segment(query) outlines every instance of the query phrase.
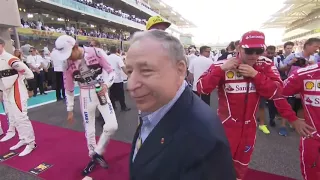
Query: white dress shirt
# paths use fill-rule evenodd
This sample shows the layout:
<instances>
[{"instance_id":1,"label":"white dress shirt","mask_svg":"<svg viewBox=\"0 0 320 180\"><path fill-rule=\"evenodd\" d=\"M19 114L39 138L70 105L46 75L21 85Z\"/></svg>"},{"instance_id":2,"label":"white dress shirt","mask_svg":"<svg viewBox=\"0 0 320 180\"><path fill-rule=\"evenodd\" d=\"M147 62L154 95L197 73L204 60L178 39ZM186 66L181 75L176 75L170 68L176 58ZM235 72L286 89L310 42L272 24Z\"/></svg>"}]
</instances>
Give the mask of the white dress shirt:
<instances>
[{"instance_id":1,"label":"white dress shirt","mask_svg":"<svg viewBox=\"0 0 320 180\"><path fill-rule=\"evenodd\" d=\"M195 55L195 54L191 54L187 56L187 66L190 67L190 65L194 59L198 57L198 56Z\"/></svg>"},{"instance_id":2,"label":"white dress shirt","mask_svg":"<svg viewBox=\"0 0 320 180\"><path fill-rule=\"evenodd\" d=\"M44 56L43 58L43 62L44 68L49 68L49 66L51 62L51 58L48 56Z\"/></svg>"},{"instance_id":3,"label":"white dress shirt","mask_svg":"<svg viewBox=\"0 0 320 180\"><path fill-rule=\"evenodd\" d=\"M55 72L63 72L67 65L67 61L65 60L66 61L61 60L51 59L53 65L54 71Z\"/></svg>"},{"instance_id":4,"label":"white dress shirt","mask_svg":"<svg viewBox=\"0 0 320 180\"><path fill-rule=\"evenodd\" d=\"M193 83L193 91L197 91L196 85L198 80L203 73L206 72L213 63L212 59L202 56L198 56L200 57L195 58L190 65L188 71L193 74L194 78Z\"/></svg>"},{"instance_id":5,"label":"white dress shirt","mask_svg":"<svg viewBox=\"0 0 320 180\"><path fill-rule=\"evenodd\" d=\"M121 57L115 54L110 54L107 59L107 60L111 66L114 70L115 72L115 76L114 83L119 83L123 82L122 73L122 68L125 66Z\"/></svg>"},{"instance_id":6,"label":"white dress shirt","mask_svg":"<svg viewBox=\"0 0 320 180\"><path fill-rule=\"evenodd\" d=\"M42 57L39 55L34 55L36 56L30 55L27 57L27 64L31 64L33 67L38 68L39 68L44 61ZM38 69L41 71L44 69L42 68Z\"/></svg>"}]
</instances>

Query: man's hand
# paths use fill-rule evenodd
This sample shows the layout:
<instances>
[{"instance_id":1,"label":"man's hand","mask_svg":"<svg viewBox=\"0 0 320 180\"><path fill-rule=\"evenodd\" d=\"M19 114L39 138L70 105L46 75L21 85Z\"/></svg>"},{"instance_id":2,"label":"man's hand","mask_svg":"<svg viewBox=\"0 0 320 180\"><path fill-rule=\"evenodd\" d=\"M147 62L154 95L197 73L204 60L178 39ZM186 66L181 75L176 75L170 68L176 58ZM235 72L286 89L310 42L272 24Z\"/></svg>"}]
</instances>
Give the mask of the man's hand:
<instances>
[{"instance_id":1,"label":"man's hand","mask_svg":"<svg viewBox=\"0 0 320 180\"><path fill-rule=\"evenodd\" d=\"M292 124L295 129L299 134L300 136L305 137L312 137L312 132L316 130L315 129L307 124L306 124L305 120L297 119L299 120L297 120L293 122L292 123Z\"/></svg>"},{"instance_id":2,"label":"man's hand","mask_svg":"<svg viewBox=\"0 0 320 180\"><path fill-rule=\"evenodd\" d=\"M298 59L296 58L294 58L287 64L291 66L292 65L296 62L297 62Z\"/></svg>"},{"instance_id":3,"label":"man's hand","mask_svg":"<svg viewBox=\"0 0 320 180\"><path fill-rule=\"evenodd\" d=\"M227 59L226 63L224 63L221 67L221 68L223 71L227 71L230 70L235 69L239 66L239 62L238 59L234 58L232 58L228 60Z\"/></svg>"},{"instance_id":4,"label":"man's hand","mask_svg":"<svg viewBox=\"0 0 320 180\"><path fill-rule=\"evenodd\" d=\"M29 98L33 96L34 95L33 91L28 91L28 94Z\"/></svg>"},{"instance_id":5,"label":"man's hand","mask_svg":"<svg viewBox=\"0 0 320 180\"><path fill-rule=\"evenodd\" d=\"M38 68L34 71L38 74L40 74L40 70Z\"/></svg>"},{"instance_id":6,"label":"man's hand","mask_svg":"<svg viewBox=\"0 0 320 180\"><path fill-rule=\"evenodd\" d=\"M245 64L240 64L238 68L239 73L243 76L245 77L249 77L253 78L257 75L258 71L255 70L252 66Z\"/></svg>"},{"instance_id":7,"label":"man's hand","mask_svg":"<svg viewBox=\"0 0 320 180\"><path fill-rule=\"evenodd\" d=\"M73 112L72 111L68 111L68 115L67 120L69 124L73 124L74 120Z\"/></svg>"},{"instance_id":8,"label":"man's hand","mask_svg":"<svg viewBox=\"0 0 320 180\"><path fill-rule=\"evenodd\" d=\"M44 71L47 72L48 72L48 69L44 68Z\"/></svg>"},{"instance_id":9,"label":"man's hand","mask_svg":"<svg viewBox=\"0 0 320 180\"><path fill-rule=\"evenodd\" d=\"M102 90L98 92L98 95L102 96L105 95L106 91L107 93L108 88L106 84L101 84L102 89L100 89Z\"/></svg>"}]
</instances>

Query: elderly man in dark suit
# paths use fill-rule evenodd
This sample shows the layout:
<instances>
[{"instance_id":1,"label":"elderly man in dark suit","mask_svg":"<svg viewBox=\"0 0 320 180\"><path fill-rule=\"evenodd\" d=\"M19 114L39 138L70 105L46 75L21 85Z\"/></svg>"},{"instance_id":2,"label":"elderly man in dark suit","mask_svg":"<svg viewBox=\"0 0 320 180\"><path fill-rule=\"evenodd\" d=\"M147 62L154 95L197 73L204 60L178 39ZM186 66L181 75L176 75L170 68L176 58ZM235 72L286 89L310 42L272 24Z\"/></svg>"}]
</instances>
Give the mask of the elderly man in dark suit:
<instances>
[{"instance_id":1,"label":"elderly man in dark suit","mask_svg":"<svg viewBox=\"0 0 320 180\"><path fill-rule=\"evenodd\" d=\"M183 47L178 39L163 31L155 30L142 32L136 33L132 39L131 45L127 54L126 67L128 75L128 91L141 112L139 125L136 131L132 145L130 161L130 180L236 180L229 145L224 132L221 122L209 106L195 95L184 80L186 73L186 59Z\"/></svg>"}]
</instances>

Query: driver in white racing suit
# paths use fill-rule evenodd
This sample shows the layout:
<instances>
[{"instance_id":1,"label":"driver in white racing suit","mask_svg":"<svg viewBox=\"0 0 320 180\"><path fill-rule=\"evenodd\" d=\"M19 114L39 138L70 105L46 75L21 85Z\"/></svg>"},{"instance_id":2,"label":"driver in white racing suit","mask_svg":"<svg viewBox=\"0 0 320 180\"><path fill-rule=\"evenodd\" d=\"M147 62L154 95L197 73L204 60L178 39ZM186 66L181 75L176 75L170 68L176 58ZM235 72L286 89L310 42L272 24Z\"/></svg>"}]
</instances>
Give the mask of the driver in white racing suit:
<instances>
[{"instance_id":1,"label":"driver in white racing suit","mask_svg":"<svg viewBox=\"0 0 320 180\"><path fill-rule=\"evenodd\" d=\"M32 152L36 147L34 132L32 125L27 114L27 109L28 91L24 83L24 79L33 79L34 76L32 72L21 60L5 51L4 48L5 44L4 40L0 39L0 88L1 92L0 96L4 99L3 100L8 116L8 118L12 124L12 126L16 128L19 135L20 140L16 145L11 147L10 150L16 150L22 146L26 145L25 149L18 156L24 156Z\"/></svg>"},{"instance_id":2,"label":"driver in white racing suit","mask_svg":"<svg viewBox=\"0 0 320 180\"><path fill-rule=\"evenodd\" d=\"M68 118L68 122L73 121L74 91L74 81L78 81L80 89L80 106L82 113L85 130L85 134L87 139L87 143L89 151L89 156L93 158L83 172L83 175L86 175L92 171L96 163L99 163L103 168L108 168L108 165L103 157L103 153L109 140L111 135L113 135L118 128L116 117L114 110L108 95L108 89L113 83L115 74L109 63L107 61L107 56L103 50L99 48L87 47L82 48L77 45L75 39L70 36L62 35L55 41L55 48L51 55L52 61L63 60L68 60L64 62L65 66L64 75L64 86L66 90ZM96 144L95 133L95 112L97 108L100 112L105 122L98 144ZM106 102L105 104L100 104L99 99L100 95L104 97ZM97 84L102 87L102 91L96 92L95 86Z\"/></svg>"}]
</instances>

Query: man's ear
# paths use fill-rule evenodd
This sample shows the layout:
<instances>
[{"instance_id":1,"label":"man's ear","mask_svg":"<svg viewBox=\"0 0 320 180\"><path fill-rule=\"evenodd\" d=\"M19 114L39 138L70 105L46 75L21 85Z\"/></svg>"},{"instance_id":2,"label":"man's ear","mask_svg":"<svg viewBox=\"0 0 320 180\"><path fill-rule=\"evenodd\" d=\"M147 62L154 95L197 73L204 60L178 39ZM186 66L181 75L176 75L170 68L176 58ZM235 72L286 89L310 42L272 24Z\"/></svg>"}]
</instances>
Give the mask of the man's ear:
<instances>
[{"instance_id":1,"label":"man's ear","mask_svg":"<svg viewBox=\"0 0 320 180\"><path fill-rule=\"evenodd\" d=\"M181 60L177 62L177 66L178 74L181 76L186 76L187 65L186 64L185 60Z\"/></svg>"}]
</instances>

